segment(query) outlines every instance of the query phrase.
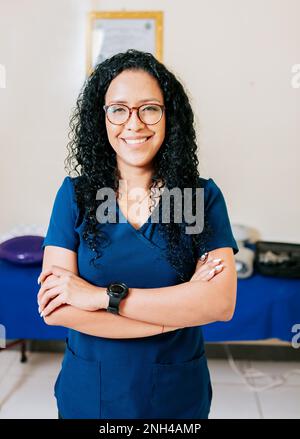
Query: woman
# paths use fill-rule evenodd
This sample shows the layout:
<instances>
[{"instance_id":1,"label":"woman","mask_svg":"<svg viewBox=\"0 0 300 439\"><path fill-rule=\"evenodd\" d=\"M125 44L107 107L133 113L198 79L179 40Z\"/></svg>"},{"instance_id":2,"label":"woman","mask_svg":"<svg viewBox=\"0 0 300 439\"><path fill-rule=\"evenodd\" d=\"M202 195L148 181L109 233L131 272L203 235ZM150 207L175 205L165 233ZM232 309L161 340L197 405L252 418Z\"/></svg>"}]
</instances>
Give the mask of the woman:
<instances>
[{"instance_id":1,"label":"woman","mask_svg":"<svg viewBox=\"0 0 300 439\"><path fill-rule=\"evenodd\" d=\"M65 178L56 196L47 233L43 245L44 251L43 268L39 278L41 285L38 295L39 311L47 324L69 327L62 367L55 384L55 390L60 418L87 418L104 419L127 418L208 418L212 396L212 388L205 353L201 325L220 320L227 321L232 317L235 305L236 279L234 256L238 248L232 233L223 194L213 180L201 178L197 169L198 163L192 110L183 87L173 74L150 54L129 49L101 62L87 80L79 96L71 124L68 164L78 175ZM175 211L184 197L184 188L192 188L189 207L198 208L200 195L204 193L204 231L188 233L186 226L194 222L183 217L181 222L175 221ZM170 219L164 220L165 204L164 194L175 188L180 198L170 197ZM102 191L104 187L113 192L115 203L107 204Z\"/></svg>"}]
</instances>

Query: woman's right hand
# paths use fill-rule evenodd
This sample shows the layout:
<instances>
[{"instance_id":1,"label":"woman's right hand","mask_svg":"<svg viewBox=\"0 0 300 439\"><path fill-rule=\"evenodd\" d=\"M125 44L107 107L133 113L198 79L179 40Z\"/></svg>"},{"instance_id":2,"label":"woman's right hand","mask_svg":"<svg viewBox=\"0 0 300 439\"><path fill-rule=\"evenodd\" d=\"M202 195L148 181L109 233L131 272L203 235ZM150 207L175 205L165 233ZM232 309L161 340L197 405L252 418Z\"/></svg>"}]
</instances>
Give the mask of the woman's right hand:
<instances>
[{"instance_id":1,"label":"woman's right hand","mask_svg":"<svg viewBox=\"0 0 300 439\"><path fill-rule=\"evenodd\" d=\"M225 268L223 264L222 263L222 259L213 259L208 256L207 260L203 262L203 263L195 272L190 280L191 281L200 280L204 281L208 281L221 272Z\"/></svg>"}]
</instances>

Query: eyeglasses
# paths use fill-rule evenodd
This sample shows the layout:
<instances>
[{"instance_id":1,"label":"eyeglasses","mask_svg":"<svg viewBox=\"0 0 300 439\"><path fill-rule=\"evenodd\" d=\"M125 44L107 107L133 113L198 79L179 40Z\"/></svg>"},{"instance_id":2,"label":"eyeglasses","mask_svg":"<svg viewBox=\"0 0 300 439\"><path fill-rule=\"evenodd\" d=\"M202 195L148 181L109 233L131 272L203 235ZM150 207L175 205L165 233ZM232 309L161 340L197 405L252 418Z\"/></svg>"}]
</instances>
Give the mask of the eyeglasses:
<instances>
[{"instance_id":1,"label":"eyeglasses","mask_svg":"<svg viewBox=\"0 0 300 439\"><path fill-rule=\"evenodd\" d=\"M164 105L156 104L145 104L138 107L133 107L129 108L126 104L112 104L107 106L105 104L103 107L104 110L108 119L112 124L119 125L123 124L127 122L131 116L133 110L136 109L139 118L142 123L149 125L153 125L159 122L162 118L165 107Z\"/></svg>"}]
</instances>

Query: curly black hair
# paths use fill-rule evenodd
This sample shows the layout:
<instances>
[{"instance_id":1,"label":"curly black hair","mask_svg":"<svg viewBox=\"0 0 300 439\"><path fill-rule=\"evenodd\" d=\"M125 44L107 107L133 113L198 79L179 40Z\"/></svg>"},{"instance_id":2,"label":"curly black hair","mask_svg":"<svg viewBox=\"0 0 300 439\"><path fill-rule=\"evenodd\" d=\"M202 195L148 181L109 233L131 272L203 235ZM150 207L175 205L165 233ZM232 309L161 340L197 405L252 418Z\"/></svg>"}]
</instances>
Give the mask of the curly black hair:
<instances>
[{"instance_id":1,"label":"curly black hair","mask_svg":"<svg viewBox=\"0 0 300 439\"><path fill-rule=\"evenodd\" d=\"M116 54L97 65L82 87L70 120L69 142L67 146L68 155L65 161L65 170L73 172L78 176L74 180L77 205L85 220L85 227L83 235L90 249L97 254L90 262L95 266L95 260L102 256L101 248L109 246L109 239L96 218L96 211L101 201L96 200L96 193L100 187L109 187L118 192L120 174L117 167L116 153L109 142L106 130L104 108L106 92L112 80L124 70L141 70L147 72L157 80L163 93L166 116L166 129L164 141L154 158L151 191L160 179L170 191L174 187L180 188L182 193L184 188L193 188L193 212L195 212L195 188L202 187L198 167L196 136L194 128L194 115L187 95L182 85L171 71L150 53L131 49L125 52ZM174 222L174 199L170 196L170 223L157 223L158 231L165 239L167 243L165 256L176 271L182 281L189 281L190 275L184 268L184 261L191 258L195 263L198 256L206 251L205 244L211 229L204 214L204 229L201 233L187 235L185 231L186 224L183 218L182 223Z\"/></svg>"}]
</instances>

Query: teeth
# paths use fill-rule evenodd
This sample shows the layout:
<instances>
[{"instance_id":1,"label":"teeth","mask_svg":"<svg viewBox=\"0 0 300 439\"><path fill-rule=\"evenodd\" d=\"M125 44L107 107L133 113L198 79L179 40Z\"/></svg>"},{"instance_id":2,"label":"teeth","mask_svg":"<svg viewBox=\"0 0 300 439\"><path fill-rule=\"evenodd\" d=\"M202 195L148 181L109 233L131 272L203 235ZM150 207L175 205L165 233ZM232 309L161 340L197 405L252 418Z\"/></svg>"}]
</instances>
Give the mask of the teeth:
<instances>
[{"instance_id":1,"label":"teeth","mask_svg":"<svg viewBox=\"0 0 300 439\"><path fill-rule=\"evenodd\" d=\"M148 138L144 138L142 139L138 139L132 140L134 139L129 140L129 139L126 140L124 139L126 143L131 144L136 144L143 143L148 140L146 139Z\"/></svg>"}]
</instances>

